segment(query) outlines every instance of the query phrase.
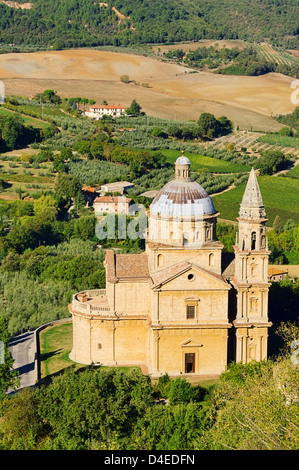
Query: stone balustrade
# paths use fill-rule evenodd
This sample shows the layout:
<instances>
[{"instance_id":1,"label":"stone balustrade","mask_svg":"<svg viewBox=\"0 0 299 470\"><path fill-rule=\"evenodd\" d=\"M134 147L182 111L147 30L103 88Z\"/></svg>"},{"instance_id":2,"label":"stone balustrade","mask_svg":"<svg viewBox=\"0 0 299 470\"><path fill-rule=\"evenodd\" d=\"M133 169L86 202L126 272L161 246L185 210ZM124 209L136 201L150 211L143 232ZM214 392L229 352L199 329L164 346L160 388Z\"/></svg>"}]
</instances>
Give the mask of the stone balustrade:
<instances>
[{"instance_id":1,"label":"stone balustrade","mask_svg":"<svg viewBox=\"0 0 299 470\"><path fill-rule=\"evenodd\" d=\"M95 289L93 290L88 290L77 293L73 295L72 304L72 309L77 312L93 315L101 314L102 313L111 314L112 312L108 304L108 302L105 289Z\"/></svg>"}]
</instances>

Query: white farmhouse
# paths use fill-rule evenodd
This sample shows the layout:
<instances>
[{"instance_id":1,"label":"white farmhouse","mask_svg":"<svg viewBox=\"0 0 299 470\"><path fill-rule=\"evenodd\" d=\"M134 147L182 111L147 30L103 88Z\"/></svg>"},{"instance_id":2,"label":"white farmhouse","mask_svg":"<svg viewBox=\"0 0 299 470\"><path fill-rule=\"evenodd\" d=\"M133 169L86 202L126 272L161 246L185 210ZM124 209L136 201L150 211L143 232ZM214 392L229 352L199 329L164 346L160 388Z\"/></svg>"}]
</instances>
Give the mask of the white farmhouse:
<instances>
[{"instance_id":1,"label":"white farmhouse","mask_svg":"<svg viewBox=\"0 0 299 470\"><path fill-rule=\"evenodd\" d=\"M100 105L96 104L91 106L90 106L89 110L85 111L85 115L90 118L97 120L101 119L103 116L107 115L113 117L113 118L122 116L124 115L127 108L119 105Z\"/></svg>"}]
</instances>

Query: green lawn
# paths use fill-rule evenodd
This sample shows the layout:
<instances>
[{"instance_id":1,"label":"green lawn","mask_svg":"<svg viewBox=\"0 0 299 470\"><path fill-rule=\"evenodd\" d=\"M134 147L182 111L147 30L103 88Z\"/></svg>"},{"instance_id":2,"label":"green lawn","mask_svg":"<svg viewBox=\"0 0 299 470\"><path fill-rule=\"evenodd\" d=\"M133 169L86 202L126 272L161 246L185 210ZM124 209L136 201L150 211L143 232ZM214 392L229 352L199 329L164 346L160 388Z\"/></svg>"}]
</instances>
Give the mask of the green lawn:
<instances>
[{"instance_id":1,"label":"green lawn","mask_svg":"<svg viewBox=\"0 0 299 470\"><path fill-rule=\"evenodd\" d=\"M41 331L40 336L41 364L41 377L42 379L58 372L74 364L76 364L69 359L69 354L72 348L72 322L65 323L59 324L57 326L49 327ZM78 368L82 366L78 366Z\"/></svg>"},{"instance_id":2,"label":"green lawn","mask_svg":"<svg viewBox=\"0 0 299 470\"><path fill-rule=\"evenodd\" d=\"M191 169L203 172L216 173L233 173L246 172L251 170L250 166L240 164L232 163L222 160L210 157L185 152L184 154L190 161L191 165ZM161 151L166 157L168 162L174 164L176 160L181 154L181 151L166 149Z\"/></svg>"},{"instance_id":3,"label":"green lawn","mask_svg":"<svg viewBox=\"0 0 299 470\"><path fill-rule=\"evenodd\" d=\"M257 177L265 206L269 226L272 226L276 215L279 215L283 222L289 219L293 219L297 223L299 223L299 185L298 180L284 177L267 176ZM236 220L246 185L244 182L243 184L227 192L214 196L213 201L216 208L220 213L220 217L229 220Z\"/></svg>"}]
</instances>

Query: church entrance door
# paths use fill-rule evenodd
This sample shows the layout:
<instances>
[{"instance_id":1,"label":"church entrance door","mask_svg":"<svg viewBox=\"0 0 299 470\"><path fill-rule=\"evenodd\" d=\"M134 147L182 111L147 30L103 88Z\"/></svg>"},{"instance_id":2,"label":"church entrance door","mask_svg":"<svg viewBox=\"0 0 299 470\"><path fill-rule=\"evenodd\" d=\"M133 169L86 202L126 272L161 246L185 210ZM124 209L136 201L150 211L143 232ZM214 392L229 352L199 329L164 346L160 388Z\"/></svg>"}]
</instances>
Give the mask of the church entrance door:
<instances>
[{"instance_id":1,"label":"church entrance door","mask_svg":"<svg viewBox=\"0 0 299 470\"><path fill-rule=\"evenodd\" d=\"M185 373L194 373L195 371L195 353L185 353Z\"/></svg>"}]
</instances>

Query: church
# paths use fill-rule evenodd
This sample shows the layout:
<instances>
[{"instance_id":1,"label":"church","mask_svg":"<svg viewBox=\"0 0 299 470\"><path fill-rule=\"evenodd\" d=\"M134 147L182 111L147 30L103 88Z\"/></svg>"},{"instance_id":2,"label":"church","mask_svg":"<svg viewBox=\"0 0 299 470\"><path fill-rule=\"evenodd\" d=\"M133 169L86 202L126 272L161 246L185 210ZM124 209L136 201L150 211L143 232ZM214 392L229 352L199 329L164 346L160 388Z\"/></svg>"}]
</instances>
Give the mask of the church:
<instances>
[{"instance_id":1,"label":"church","mask_svg":"<svg viewBox=\"0 0 299 470\"><path fill-rule=\"evenodd\" d=\"M266 360L268 331L271 324L268 320L268 262L269 252L266 237L266 214L256 175L252 168L239 210L237 235L233 253L223 253L223 246L216 236L217 212L209 195L191 176L190 161L183 154L176 160L174 179L169 182L157 193L149 209L145 251L139 254L118 254L113 250L107 250L104 264L106 272L106 289L88 290L75 294L69 308L73 323L73 348L69 357L77 363L110 366L138 366L153 377L158 377L166 373L171 376L202 376L219 375L224 371L229 361L247 363L252 360Z\"/></svg>"}]
</instances>

